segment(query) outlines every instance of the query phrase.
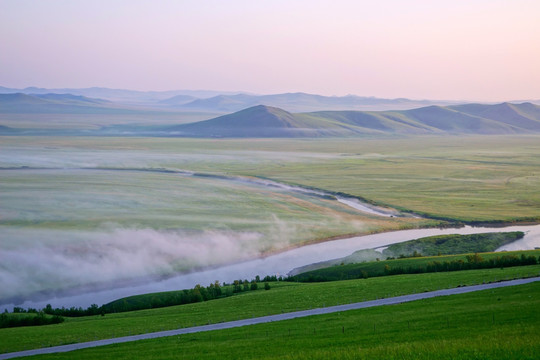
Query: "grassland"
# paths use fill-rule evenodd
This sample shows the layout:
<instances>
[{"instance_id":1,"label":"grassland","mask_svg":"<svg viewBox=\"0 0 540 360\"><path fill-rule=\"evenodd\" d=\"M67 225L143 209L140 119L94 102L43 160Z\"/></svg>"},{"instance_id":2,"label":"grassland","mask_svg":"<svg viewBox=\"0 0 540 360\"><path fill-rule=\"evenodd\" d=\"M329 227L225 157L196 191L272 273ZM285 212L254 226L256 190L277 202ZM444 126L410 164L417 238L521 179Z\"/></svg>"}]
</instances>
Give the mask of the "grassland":
<instances>
[{"instance_id":1,"label":"grassland","mask_svg":"<svg viewBox=\"0 0 540 360\"><path fill-rule=\"evenodd\" d=\"M106 138L3 138L3 147L25 152L32 150L23 144L31 141L32 149L57 147L44 152L61 161L80 158L88 160L88 156L96 163L106 166L126 158L119 155L143 155L130 157L129 165L144 167L151 165L206 172L268 177L276 180L356 195L377 203L439 217L471 222L538 220L540 216L540 144L540 136L517 136L402 137L394 138L320 139L278 140L274 139L210 140L193 139L125 138L112 139ZM99 156L82 155L97 151L101 154L110 153L112 161Z\"/></svg>"},{"instance_id":2,"label":"grassland","mask_svg":"<svg viewBox=\"0 0 540 360\"><path fill-rule=\"evenodd\" d=\"M299 231L289 238L293 243L362 231L361 215L348 207L334 201L298 194L292 194L267 187L228 182L209 178L196 178L177 174L130 171L36 169L32 170L3 170L1 174L0 191L2 204L0 225L33 228L92 230L106 223L113 223L120 227L138 226L142 228L167 229L213 230L226 228L236 231L249 231L267 234L275 230L276 221L297 227ZM413 220L399 219L396 223L417 222ZM370 217L375 227L378 221L376 217ZM370 222L370 218L365 216L366 224Z\"/></svg>"},{"instance_id":3,"label":"grassland","mask_svg":"<svg viewBox=\"0 0 540 360\"><path fill-rule=\"evenodd\" d=\"M540 217L540 136L524 136L385 138L272 140L268 139L205 139L73 137L2 137L0 144L0 167L66 168L91 167L148 169L153 168L181 169L207 173L261 177L358 196L374 203L456 221L489 222L539 221ZM209 179L191 179L175 175L144 172L96 172L19 170L15 172L1 170L0 179L0 249L20 252L21 259L28 258L42 246L57 250L44 258L45 263L60 253L73 251L71 244L90 244L97 239L109 245L112 234L118 239L118 228L123 238L132 237L131 230L156 231L162 239L163 233L216 231L235 240L250 233L251 239L233 243L244 249L249 244L248 252L220 253L209 261L182 256L151 266L151 273L169 273L199 266L224 263L300 244L348 234L364 234L412 227L435 226L438 222L419 219L385 218L363 214L334 201ZM111 280L104 275L86 279L68 279L53 272L59 268L64 275L74 273L54 263L48 272L31 268L39 261L31 261L29 269L18 270L13 284L28 283L24 291L38 291L62 284L72 285ZM149 274L139 267L116 275L125 278ZM87 246L77 254L95 254L97 246ZM20 278L27 274L43 274L45 279ZM8 272L21 266L6 264ZM96 269L84 272L100 274L101 265Z\"/></svg>"},{"instance_id":4,"label":"grassland","mask_svg":"<svg viewBox=\"0 0 540 360\"><path fill-rule=\"evenodd\" d=\"M63 324L38 327L0 329L0 353L114 337L214 323L313 308L368 300L479 283L539 275L540 265L499 269L473 270L448 273L439 273L391 276L387 277L311 284L281 282L272 284L272 289L268 291L262 290L254 291L218 300L172 307L115 314L108 314L103 317L67 318Z\"/></svg>"},{"instance_id":5,"label":"grassland","mask_svg":"<svg viewBox=\"0 0 540 360\"><path fill-rule=\"evenodd\" d=\"M540 297L540 283L526 285L418 301L410 303L324 315L226 330L156 339L82 350L74 352L34 357L40 359L214 359L410 359L431 359L435 358L464 359L537 359L540 337L538 333Z\"/></svg>"}]
</instances>

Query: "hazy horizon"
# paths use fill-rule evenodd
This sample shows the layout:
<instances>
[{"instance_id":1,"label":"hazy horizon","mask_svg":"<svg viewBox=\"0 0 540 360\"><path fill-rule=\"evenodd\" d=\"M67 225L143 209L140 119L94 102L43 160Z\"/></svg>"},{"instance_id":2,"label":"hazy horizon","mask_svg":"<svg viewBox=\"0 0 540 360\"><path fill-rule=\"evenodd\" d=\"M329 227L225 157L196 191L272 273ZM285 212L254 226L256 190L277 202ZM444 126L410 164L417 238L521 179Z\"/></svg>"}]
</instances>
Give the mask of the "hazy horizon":
<instances>
[{"instance_id":1,"label":"hazy horizon","mask_svg":"<svg viewBox=\"0 0 540 360\"><path fill-rule=\"evenodd\" d=\"M149 92L207 92L216 94L203 96L193 96L200 99L210 98L218 95L229 95L244 94L256 96L267 96L283 94L287 94L302 93L312 95L318 95L332 97L342 97L353 96L369 98L385 99L384 97L369 95L348 94L338 95L334 94L326 95L301 91L284 91L280 93L258 93L249 91L237 90L227 90L195 88L174 88L162 90L148 89L142 90L138 89L114 87L95 86L81 87L44 87L31 85L23 87L11 87L0 84L0 87L12 89L23 90L31 88L51 90L82 90L95 88L99 88L111 90L126 91ZM446 98L415 98L403 96L389 97L386 99L406 99L416 101L446 101L459 103L476 102L495 103L523 101L533 101L535 102L540 100L540 95L533 98L509 98L494 100L489 100Z\"/></svg>"},{"instance_id":2,"label":"hazy horizon","mask_svg":"<svg viewBox=\"0 0 540 360\"><path fill-rule=\"evenodd\" d=\"M540 93L540 24L537 20L540 3L528 0L508 1L436 2L421 0L402 2L389 0L375 3L352 1L286 1L260 2L237 0L227 2L213 1L186 2L100 1L52 1L0 0L0 41L3 50L0 56L0 85L12 88L38 87L49 88L76 88L101 87L147 91L162 91L178 89L197 89L264 94L295 92L341 96L349 94L384 98L439 99L495 102L538 98Z\"/></svg>"}]
</instances>

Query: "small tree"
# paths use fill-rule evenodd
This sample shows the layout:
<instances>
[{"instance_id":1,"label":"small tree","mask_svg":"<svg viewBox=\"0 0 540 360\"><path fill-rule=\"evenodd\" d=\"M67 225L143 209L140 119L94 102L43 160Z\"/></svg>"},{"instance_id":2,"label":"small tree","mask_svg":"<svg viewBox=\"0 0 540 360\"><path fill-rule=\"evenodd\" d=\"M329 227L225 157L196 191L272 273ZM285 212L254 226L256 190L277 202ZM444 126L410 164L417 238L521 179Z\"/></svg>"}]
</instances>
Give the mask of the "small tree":
<instances>
[{"instance_id":1,"label":"small tree","mask_svg":"<svg viewBox=\"0 0 540 360\"><path fill-rule=\"evenodd\" d=\"M484 260L483 259L478 253L473 254L475 255L467 255L466 258L469 263L473 263L475 264L480 263Z\"/></svg>"},{"instance_id":2,"label":"small tree","mask_svg":"<svg viewBox=\"0 0 540 360\"><path fill-rule=\"evenodd\" d=\"M270 290L270 286L268 282L265 282L264 289L266 290Z\"/></svg>"}]
</instances>

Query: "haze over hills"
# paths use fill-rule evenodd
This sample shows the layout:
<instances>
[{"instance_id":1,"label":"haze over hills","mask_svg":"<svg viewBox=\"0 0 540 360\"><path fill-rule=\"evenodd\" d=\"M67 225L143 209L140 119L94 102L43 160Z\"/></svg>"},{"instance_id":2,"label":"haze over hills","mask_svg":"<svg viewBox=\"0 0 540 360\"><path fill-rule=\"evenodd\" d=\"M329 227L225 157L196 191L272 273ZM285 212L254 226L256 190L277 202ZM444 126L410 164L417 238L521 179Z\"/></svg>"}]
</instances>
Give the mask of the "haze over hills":
<instances>
[{"instance_id":1,"label":"haze over hills","mask_svg":"<svg viewBox=\"0 0 540 360\"><path fill-rule=\"evenodd\" d=\"M67 88L53 89L33 87L29 87L22 89L9 88L0 86L0 94L20 93L32 95L41 94L66 94L66 93L88 97L105 99L116 102L131 104L145 104L145 105L158 103L159 101L166 100L179 95L193 96L193 100L199 98L207 98L222 94L231 95L239 92L225 92L206 90L183 90L161 91L142 91L122 89L113 89L101 87L81 88Z\"/></svg>"},{"instance_id":2,"label":"haze over hills","mask_svg":"<svg viewBox=\"0 0 540 360\"><path fill-rule=\"evenodd\" d=\"M329 110L402 110L431 105L448 105L460 103L455 101L415 100L402 98L394 99L388 99L350 95L344 96L325 96L298 92L292 93L265 95L258 95L241 92L224 92L201 90L147 91L139 91L102 88L98 87L79 89L49 89L33 87L22 89L13 89L0 86L0 94L22 93L29 95L58 94L70 94L93 98L105 99L114 102L118 105L143 106L149 108L169 108L174 110L228 113L240 110L257 105L266 105L281 108L290 112L303 112Z\"/></svg>"},{"instance_id":3,"label":"haze over hills","mask_svg":"<svg viewBox=\"0 0 540 360\"><path fill-rule=\"evenodd\" d=\"M325 96L303 93L287 93L283 94L263 95L250 95L246 94L228 95L220 95L206 99L199 99L185 104L183 108L232 112L257 105L265 105L274 107L278 107L290 112L303 112L323 110L367 110L410 109L433 104L444 105L456 104L456 102L446 101L418 100L414 100L402 98L396 99L384 99L372 97L362 97L353 95L341 96Z\"/></svg>"}]
</instances>

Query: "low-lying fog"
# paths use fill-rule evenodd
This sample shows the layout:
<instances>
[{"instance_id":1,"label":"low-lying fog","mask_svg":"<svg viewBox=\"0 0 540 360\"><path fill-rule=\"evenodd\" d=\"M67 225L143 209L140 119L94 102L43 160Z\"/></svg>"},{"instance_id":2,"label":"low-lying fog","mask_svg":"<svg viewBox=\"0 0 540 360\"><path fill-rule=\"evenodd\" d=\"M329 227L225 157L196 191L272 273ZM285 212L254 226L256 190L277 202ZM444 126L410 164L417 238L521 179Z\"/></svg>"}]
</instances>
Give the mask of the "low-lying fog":
<instances>
[{"instance_id":1,"label":"low-lying fog","mask_svg":"<svg viewBox=\"0 0 540 360\"><path fill-rule=\"evenodd\" d=\"M502 248L498 251L525 249L533 249L540 246L540 225L533 226L515 226L504 228L481 228L465 227L457 229L422 229L408 230L355 237L305 246L270 256L190 273L175 276L165 279L150 279L146 282L139 285L118 280L114 288L101 290L94 288L78 289L78 293L61 293L56 296L50 295L40 300L39 298L19 304L24 307L43 308L47 303L51 303L54 307L89 306L93 303L100 305L122 297L146 293L192 288L197 284L208 285L216 280L230 282L236 279L252 279L257 275L263 276L270 275L284 276L294 268L308 264L343 257L361 249L375 248L427 236L447 234L466 234L486 232L511 231L522 231L526 233L524 238ZM169 239L158 241L168 248L176 240ZM203 257L216 255L219 251L212 251L210 255L206 250L202 250ZM140 269L144 264L130 263L134 269ZM11 309L13 304L0 305L0 311L6 308ZM135 257L141 260L146 259L147 255L141 254ZM196 244L193 249L200 251L200 247ZM150 261L151 264L158 266L157 261ZM110 256L103 260L109 264ZM94 268L95 264L91 263L89 267ZM117 265L110 265L112 270ZM124 257L121 252L118 256ZM155 234L151 231L148 235ZM218 250L223 248L218 245Z\"/></svg>"},{"instance_id":2,"label":"low-lying fog","mask_svg":"<svg viewBox=\"0 0 540 360\"><path fill-rule=\"evenodd\" d=\"M140 278L151 275L158 276L169 275L196 267L209 267L252 258L260 254L260 234L247 232L219 231L184 232L148 229L121 229L113 227L100 231L82 231L64 230L1 228L2 240L0 251L0 284L2 284L2 298L26 298L40 291L68 289L75 286L110 283Z\"/></svg>"},{"instance_id":3,"label":"low-lying fog","mask_svg":"<svg viewBox=\"0 0 540 360\"><path fill-rule=\"evenodd\" d=\"M0 303L38 307L50 302L55 306L86 306L141 292L179 289L207 283L280 273L284 275L295 267L346 255L366 247L365 238L342 249L337 242L317 247L305 247L258 260L249 260L315 239L379 229L382 221L388 229L416 219L389 219L396 213L367 214L362 204L350 199L340 202L326 194L270 182L190 175L193 170L227 175L226 168L241 165L248 168L269 162L300 161L307 165L312 158L340 156L335 154L225 150L194 151L190 148L174 151L155 142L146 152L144 139L131 148L131 140L120 146L112 140L111 146L102 138L99 148L93 148L92 139L51 139L40 145L22 137L0 145ZM161 173L153 170L164 168L178 171ZM400 236L396 241L409 240ZM387 240L374 245L388 244ZM39 298L38 302L24 301Z\"/></svg>"},{"instance_id":4,"label":"low-lying fog","mask_svg":"<svg viewBox=\"0 0 540 360\"><path fill-rule=\"evenodd\" d=\"M263 161L274 161L279 157L290 160L294 154L224 152L220 154L173 153L157 151L87 149L76 146L39 146L29 143L25 145L0 145L0 286L0 302L10 299L23 300L36 296L85 287L110 287L119 282L130 283L149 277L160 277L252 259L270 251L286 249L289 245L330 234L360 232L364 226L335 201L315 196L309 192L293 191L290 187L269 186L265 182L233 181L209 177L192 177L189 172L181 172L179 166L186 163L222 163L230 160L252 162L257 158ZM177 169L172 173L144 170L167 167ZM133 170L124 171L96 169L98 167Z\"/></svg>"}]
</instances>

